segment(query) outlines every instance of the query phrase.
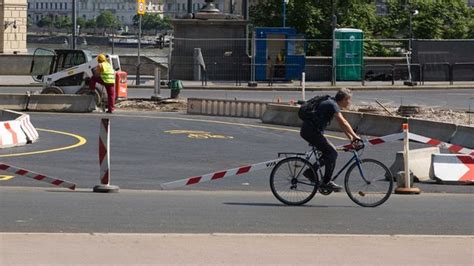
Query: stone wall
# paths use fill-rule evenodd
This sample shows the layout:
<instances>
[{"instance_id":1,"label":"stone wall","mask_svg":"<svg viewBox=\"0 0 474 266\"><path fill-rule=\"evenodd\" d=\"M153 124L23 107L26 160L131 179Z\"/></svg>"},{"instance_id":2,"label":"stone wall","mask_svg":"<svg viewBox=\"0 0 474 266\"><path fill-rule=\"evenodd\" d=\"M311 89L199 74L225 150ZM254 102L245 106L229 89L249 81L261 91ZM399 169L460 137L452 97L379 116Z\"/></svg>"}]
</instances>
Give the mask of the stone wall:
<instances>
[{"instance_id":1,"label":"stone wall","mask_svg":"<svg viewBox=\"0 0 474 266\"><path fill-rule=\"evenodd\" d=\"M27 0L0 0L0 53L4 53L8 54L15 53L26 53L27 51L26 43L27 23ZM15 22L14 24L10 24L5 28L6 23L10 22Z\"/></svg>"}]
</instances>

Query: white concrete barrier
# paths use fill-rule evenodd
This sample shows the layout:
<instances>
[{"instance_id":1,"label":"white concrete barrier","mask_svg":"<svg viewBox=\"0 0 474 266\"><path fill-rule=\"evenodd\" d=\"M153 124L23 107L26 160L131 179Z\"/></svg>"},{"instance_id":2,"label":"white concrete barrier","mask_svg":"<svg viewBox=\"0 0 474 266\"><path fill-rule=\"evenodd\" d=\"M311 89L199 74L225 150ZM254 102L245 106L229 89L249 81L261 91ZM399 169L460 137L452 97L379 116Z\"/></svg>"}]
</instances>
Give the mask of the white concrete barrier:
<instances>
[{"instance_id":1,"label":"white concrete barrier","mask_svg":"<svg viewBox=\"0 0 474 266\"><path fill-rule=\"evenodd\" d=\"M441 153L439 147L428 147L430 148L412 149L409 152L410 168L410 172L413 174L415 181L420 181L424 182L429 181L433 179L432 170L432 155ZM393 173L397 173L404 170L404 165L403 151L399 151L396 155L394 163L390 167L390 171Z\"/></svg>"},{"instance_id":2,"label":"white concrete barrier","mask_svg":"<svg viewBox=\"0 0 474 266\"><path fill-rule=\"evenodd\" d=\"M187 113L191 114L210 115L217 116L242 117L247 118L261 118L265 112L267 107L267 102L248 101L232 100L212 99L208 99L188 98L188 106Z\"/></svg>"},{"instance_id":3,"label":"white concrete barrier","mask_svg":"<svg viewBox=\"0 0 474 266\"><path fill-rule=\"evenodd\" d=\"M433 168L433 172L434 178L440 182L445 183L474 183L474 156L469 155L449 154L433 154L432 157Z\"/></svg>"},{"instance_id":4,"label":"white concrete barrier","mask_svg":"<svg viewBox=\"0 0 474 266\"><path fill-rule=\"evenodd\" d=\"M4 148L22 145L35 142L39 139L39 135L35 128L32 124L30 120L30 116L26 114L9 110L1 110L0 113L1 132L0 139L0 147Z\"/></svg>"},{"instance_id":5,"label":"white concrete barrier","mask_svg":"<svg viewBox=\"0 0 474 266\"><path fill-rule=\"evenodd\" d=\"M18 146L27 144L27 139L26 135L21 128L21 124L20 121L12 120L14 121L8 121L0 122L0 148L6 148Z\"/></svg>"}]
</instances>

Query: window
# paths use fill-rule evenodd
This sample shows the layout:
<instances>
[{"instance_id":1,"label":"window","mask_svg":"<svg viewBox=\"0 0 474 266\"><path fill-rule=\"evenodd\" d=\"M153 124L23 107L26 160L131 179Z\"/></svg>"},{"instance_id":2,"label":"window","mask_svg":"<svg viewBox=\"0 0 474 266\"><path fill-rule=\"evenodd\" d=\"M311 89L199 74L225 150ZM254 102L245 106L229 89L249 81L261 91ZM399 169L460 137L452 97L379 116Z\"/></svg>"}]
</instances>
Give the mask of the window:
<instances>
[{"instance_id":1,"label":"window","mask_svg":"<svg viewBox=\"0 0 474 266\"><path fill-rule=\"evenodd\" d=\"M66 3L64 3L66 11L68 8L68 4Z\"/></svg>"},{"instance_id":2,"label":"window","mask_svg":"<svg viewBox=\"0 0 474 266\"><path fill-rule=\"evenodd\" d=\"M55 3L55 8L57 11L58 7L58 3Z\"/></svg>"},{"instance_id":3,"label":"window","mask_svg":"<svg viewBox=\"0 0 474 266\"><path fill-rule=\"evenodd\" d=\"M59 3L59 9L62 10L63 8L63 3Z\"/></svg>"},{"instance_id":4,"label":"window","mask_svg":"<svg viewBox=\"0 0 474 266\"><path fill-rule=\"evenodd\" d=\"M43 3L40 3L40 8L43 9Z\"/></svg>"},{"instance_id":5,"label":"window","mask_svg":"<svg viewBox=\"0 0 474 266\"><path fill-rule=\"evenodd\" d=\"M35 5L36 9L40 8L39 7L39 5L38 1Z\"/></svg>"},{"instance_id":6,"label":"window","mask_svg":"<svg viewBox=\"0 0 474 266\"><path fill-rule=\"evenodd\" d=\"M172 4L168 3L167 6L168 11L172 11Z\"/></svg>"}]
</instances>

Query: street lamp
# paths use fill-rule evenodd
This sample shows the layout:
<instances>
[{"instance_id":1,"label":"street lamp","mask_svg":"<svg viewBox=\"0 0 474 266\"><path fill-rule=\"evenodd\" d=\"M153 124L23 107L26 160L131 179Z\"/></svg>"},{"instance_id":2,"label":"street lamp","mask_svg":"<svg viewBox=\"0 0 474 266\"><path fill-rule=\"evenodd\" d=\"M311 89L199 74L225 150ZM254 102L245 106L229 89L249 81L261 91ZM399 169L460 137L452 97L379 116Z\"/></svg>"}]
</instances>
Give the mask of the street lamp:
<instances>
[{"instance_id":1,"label":"street lamp","mask_svg":"<svg viewBox=\"0 0 474 266\"><path fill-rule=\"evenodd\" d=\"M331 0L332 11L331 15L332 23L332 68L331 85L334 86L336 85L336 45L335 32L337 25L336 5L336 0Z\"/></svg>"},{"instance_id":2,"label":"street lamp","mask_svg":"<svg viewBox=\"0 0 474 266\"><path fill-rule=\"evenodd\" d=\"M76 34L77 26L76 9L76 0L72 0L72 49L75 50L76 48Z\"/></svg>"},{"instance_id":3,"label":"street lamp","mask_svg":"<svg viewBox=\"0 0 474 266\"><path fill-rule=\"evenodd\" d=\"M286 27L286 7L289 2L289 0L283 0L282 3L282 23L283 27Z\"/></svg>"},{"instance_id":4,"label":"street lamp","mask_svg":"<svg viewBox=\"0 0 474 266\"><path fill-rule=\"evenodd\" d=\"M413 76L411 72L412 58L412 53L413 33L413 16L419 15L419 11L415 9L416 10L409 8L409 49L406 55L408 70L409 77L409 81L404 82L405 85L410 86L414 86L418 83L413 81Z\"/></svg>"},{"instance_id":5,"label":"street lamp","mask_svg":"<svg viewBox=\"0 0 474 266\"><path fill-rule=\"evenodd\" d=\"M419 11L417 10L411 10L410 8L409 17L409 49L410 53L412 51L413 33L413 16L417 16L419 13Z\"/></svg>"}]
</instances>

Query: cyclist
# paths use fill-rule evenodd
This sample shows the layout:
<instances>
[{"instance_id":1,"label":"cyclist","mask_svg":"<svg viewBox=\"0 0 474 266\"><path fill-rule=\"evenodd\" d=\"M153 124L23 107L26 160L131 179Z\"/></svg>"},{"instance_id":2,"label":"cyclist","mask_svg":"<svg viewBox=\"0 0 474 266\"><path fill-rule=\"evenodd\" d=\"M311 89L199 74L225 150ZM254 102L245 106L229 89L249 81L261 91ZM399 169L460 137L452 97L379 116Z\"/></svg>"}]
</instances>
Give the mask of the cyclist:
<instances>
[{"instance_id":1,"label":"cyclist","mask_svg":"<svg viewBox=\"0 0 474 266\"><path fill-rule=\"evenodd\" d=\"M320 164L325 167L325 171L323 179L322 187L336 191L342 190L342 187L334 183L331 179L335 168L338 155L335 147L324 135L324 131L334 117L337 121L343 131L351 141L361 140L359 137L354 131L349 123L342 115L341 110L349 107L352 100L352 94L350 90L344 88L339 90L334 98L330 97L320 102L315 108L312 119L304 120L300 133L301 137L309 143L317 148L322 154ZM307 178L312 181L316 180L311 169L308 169L302 174Z\"/></svg>"}]
</instances>

